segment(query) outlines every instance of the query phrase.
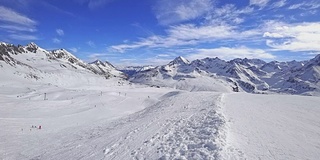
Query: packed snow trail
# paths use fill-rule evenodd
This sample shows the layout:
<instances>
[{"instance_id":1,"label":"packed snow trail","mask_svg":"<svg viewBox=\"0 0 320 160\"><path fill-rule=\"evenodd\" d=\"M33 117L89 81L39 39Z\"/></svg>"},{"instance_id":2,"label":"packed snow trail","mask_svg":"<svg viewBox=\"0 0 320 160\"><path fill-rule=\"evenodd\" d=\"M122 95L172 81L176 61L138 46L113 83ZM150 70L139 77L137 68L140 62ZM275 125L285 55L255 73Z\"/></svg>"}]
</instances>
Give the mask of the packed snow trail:
<instances>
[{"instance_id":1,"label":"packed snow trail","mask_svg":"<svg viewBox=\"0 0 320 160\"><path fill-rule=\"evenodd\" d=\"M299 160L304 159L317 160L320 156L320 105L320 97L284 95L259 95L240 93L235 94L225 94L223 112L227 120L226 125L228 129L226 144L234 147L228 150L236 152L243 156L243 159L260 159L264 160L277 159L292 159ZM242 159L227 152L227 159Z\"/></svg>"},{"instance_id":2,"label":"packed snow trail","mask_svg":"<svg viewBox=\"0 0 320 160\"><path fill-rule=\"evenodd\" d=\"M87 149L95 152L84 154L81 156L90 155L89 159L127 159L130 157L134 159L172 159L176 158L183 159L214 159L219 157L219 151L223 146L223 132L218 129L223 127L224 121L221 116L216 111L219 106L215 103L220 101L221 95L214 93L209 93L171 92L162 97L158 103L144 110L114 123L107 127L100 126L100 130L86 142L77 142L77 143L89 145L91 142L96 148ZM61 151L59 155L53 153L43 155L43 158L61 156ZM72 148L65 148L64 150L73 153ZM79 149L82 151L88 150L86 149ZM61 157L69 156L67 154ZM80 157L72 157L75 158L82 158Z\"/></svg>"},{"instance_id":3,"label":"packed snow trail","mask_svg":"<svg viewBox=\"0 0 320 160\"><path fill-rule=\"evenodd\" d=\"M158 103L142 111L106 126L101 125L88 130L89 133L82 135L84 140L71 141L72 146L60 150L57 154L55 149L51 151L39 156L44 159L52 157L58 158L64 158L73 155L69 158L110 159L127 159L131 157L134 159L163 159L184 158L188 159L192 158L201 159L214 159L220 156L218 151L222 149L223 143L220 138L224 135L218 131L223 126L224 122L221 116L215 111L219 107L214 103L221 100L221 95L209 93L171 92L162 97ZM91 130L95 131L92 134Z\"/></svg>"}]
</instances>

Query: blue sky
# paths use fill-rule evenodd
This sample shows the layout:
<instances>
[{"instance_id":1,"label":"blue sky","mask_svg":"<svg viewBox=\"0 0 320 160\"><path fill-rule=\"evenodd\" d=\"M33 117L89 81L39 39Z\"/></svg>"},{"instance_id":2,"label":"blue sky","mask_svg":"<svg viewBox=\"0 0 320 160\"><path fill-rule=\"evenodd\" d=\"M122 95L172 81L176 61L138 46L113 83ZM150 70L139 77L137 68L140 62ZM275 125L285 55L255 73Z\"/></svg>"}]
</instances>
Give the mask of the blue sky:
<instances>
[{"instance_id":1,"label":"blue sky","mask_svg":"<svg viewBox=\"0 0 320 160\"><path fill-rule=\"evenodd\" d=\"M26 45L30 42L34 42L44 49L55 49L64 48L83 60L89 62L97 59L106 60L119 65L164 64L178 56L182 56L190 60L212 57L217 57L227 60L235 58L258 58L268 61L277 60L281 61L309 59L320 53L320 0L314 0L188 0L62 0L0 0L0 40L9 43Z\"/></svg>"}]
</instances>

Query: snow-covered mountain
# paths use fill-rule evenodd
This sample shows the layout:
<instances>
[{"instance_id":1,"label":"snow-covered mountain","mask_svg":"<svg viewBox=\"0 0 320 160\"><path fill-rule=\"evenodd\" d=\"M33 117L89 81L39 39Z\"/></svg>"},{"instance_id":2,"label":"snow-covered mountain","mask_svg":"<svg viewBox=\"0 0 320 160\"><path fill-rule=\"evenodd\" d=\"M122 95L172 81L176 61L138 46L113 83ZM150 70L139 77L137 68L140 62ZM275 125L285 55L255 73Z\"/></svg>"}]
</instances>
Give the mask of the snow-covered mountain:
<instances>
[{"instance_id":1,"label":"snow-covered mountain","mask_svg":"<svg viewBox=\"0 0 320 160\"><path fill-rule=\"evenodd\" d=\"M9 80L19 80L26 82L38 81L47 84L53 84L61 86L80 84L78 85L89 84L98 81L104 83L106 79L112 78L127 79L126 75L107 62L96 61L88 64L79 59L64 49L48 51L39 47L35 43L31 43L26 46L8 44L6 43L0 43L0 72L6 76L1 76L1 81L11 82Z\"/></svg>"},{"instance_id":2,"label":"snow-covered mountain","mask_svg":"<svg viewBox=\"0 0 320 160\"><path fill-rule=\"evenodd\" d=\"M258 59L242 59L238 58L230 61L225 61L218 58L212 58L198 59L191 62L182 57L178 57L166 65L160 66L135 73L130 80L133 82L142 83L152 85L164 86L190 90L216 90L218 87L221 91L221 86L225 86L223 90L232 91L243 91L253 93L257 93L278 92L296 94L308 94L319 93L320 89L319 76L320 78L320 54L314 58L308 61L298 62L299 61L281 62L273 61L268 63Z\"/></svg>"},{"instance_id":3,"label":"snow-covered mountain","mask_svg":"<svg viewBox=\"0 0 320 160\"><path fill-rule=\"evenodd\" d=\"M149 65L145 65L147 66L124 66L118 67L118 71L119 70L128 75L129 76L131 76L137 73L138 72L140 72L154 68L156 67Z\"/></svg>"},{"instance_id":4,"label":"snow-covered mountain","mask_svg":"<svg viewBox=\"0 0 320 160\"><path fill-rule=\"evenodd\" d=\"M0 68L3 75L0 80L9 83L17 78L23 82L37 81L46 84L52 84L61 86L70 85L80 85L94 83L105 83L105 79L116 78L120 81L127 79L129 77L131 82L145 84L160 87L168 87L192 91L205 91L234 92L265 93L270 92L311 95L320 93L320 55L308 61L304 61L300 62L296 61L284 62L273 61L268 63L258 59L241 59L239 58L227 61L217 58L208 58L195 60L191 62L180 56L171 61L167 65L152 67L154 66L126 67L119 70L108 62L104 62L97 60L91 63L84 62L73 55L65 49L61 49L49 51L42 49L33 42L25 46L0 43Z\"/></svg>"},{"instance_id":5,"label":"snow-covered mountain","mask_svg":"<svg viewBox=\"0 0 320 160\"><path fill-rule=\"evenodd\" d=\"M279 88L280 92L287 92L297 94L301 94L311 92L319 92L320 84L319 79L320 81L320 55L317 55L316 57L308 61L302 62L297 66L296 64L289 67L289 69L282 71L272 76L279 80L278 82L274 84L274 88Z\"/></svg>"},{"instance_id":6,"label":"snow-covered mountain","mask_svg":"<svg viewBox=\"0 0 320 160\"><path fill-rule=\"evenodd\" d=\"M108 75L109 77L111 76L116 77L120 77L125 79L127 78L125 74L122 72L118 70L110 63L106 61L103 62L99 60L97 60L88 64L92 67L93 67L95 73L97 73L101 75Z\"/></svg>"}]
</instances>

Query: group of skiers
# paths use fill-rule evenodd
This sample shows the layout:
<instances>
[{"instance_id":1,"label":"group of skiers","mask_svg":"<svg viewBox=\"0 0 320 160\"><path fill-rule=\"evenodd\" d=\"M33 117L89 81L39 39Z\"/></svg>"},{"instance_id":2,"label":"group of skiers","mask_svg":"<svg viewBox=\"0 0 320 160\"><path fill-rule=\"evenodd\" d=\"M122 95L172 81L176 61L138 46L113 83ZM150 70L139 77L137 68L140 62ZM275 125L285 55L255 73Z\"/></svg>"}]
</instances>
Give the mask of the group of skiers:
<instances>
[{"instance_id":1,"label":"group of skiers","mask_svg":"<svg viewBox=\"0 0 320 160\"><path fill-rule=\"evenodd\" d=\"M32 125L31 129L32 128L42 129L41 128L43 127L40 125L38 126Z\"/></svg>"},{"instance_id":2,"label":"group of skiers","mask_svg":"<svg viewBox=\"0 0 320 160\"><path fill-rule=\"evenodd\" d=\"M36 125L32 125L30 129L31 132L32 128L39 129L43 128L42 127L41 125L37 126ZM21 129L22 133L24 130L22 127Z\"/></svg>"}]
</instances>

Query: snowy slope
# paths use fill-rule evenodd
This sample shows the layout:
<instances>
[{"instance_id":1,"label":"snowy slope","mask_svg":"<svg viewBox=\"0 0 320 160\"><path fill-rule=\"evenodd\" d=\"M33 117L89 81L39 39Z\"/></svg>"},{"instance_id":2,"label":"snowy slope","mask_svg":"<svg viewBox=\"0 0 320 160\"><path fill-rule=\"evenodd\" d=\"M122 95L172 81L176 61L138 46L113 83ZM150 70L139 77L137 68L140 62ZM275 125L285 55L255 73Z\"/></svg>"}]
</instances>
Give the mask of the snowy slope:
<instances>
[{"instance_id":1,"label":"snowy slope","mask_svg":"<svg viewBox=\"0 0 320 160\"><path fill-rule=\"evenodd\" d=\"M233 148L239 152L242 158L240 159L260 159L264 160L275 159L318 159L320 155L320 139L319 135L320 131L320 121L319 117L320 109L319 105L320 101L318 97L295 96L283 95L263 95L241 94L227 94L224 99L224 105L223 112L227 119L228 133L227 143L233 146ZM239 159L235 157L230 157L226 159Z\"/></svg>"},{"instance_id":2,"label":"snowy slope","mask_svg":"<svg viewBox=\"0 0 320 160\"><path fill-rule=\"evenodd\" d=\"M126 85L122 86L97 86L69 89L52 87L32 86L36 90L0 89L0 126L2 130L0 134L0 159L113 159L117 160L126 159L317 159L319 155L320 137L319 118L320 110L318 106L320 99L316 97L281 95L256 95L240 93L235 94L210 92L191 92L168 89ZM47 92L48 100L43 100L43 92ZM42 125L42 129L32 128L32 125Z\"/></svg>"},{"instance_id":3,"label":"snowy slope","mask_svg":"<svg viewBox=\"0 0 320 160\"><path fill-rule=\"evenodd\" d=\"M7 77L8 81L0 85L0 125L2 129L0 147L0 159L109 159L148 158L152 159L163 158L217 158L221 156L218 151L223 147L223 139L219 139L223 134L223 117L218 114L221 94L208 92L191 93L165 88L152 88L128 84L118 85L116 79L110 79L104 84L97 81L82 86L78 80L77 85L61 86L31 82L24 78L9 80L17 77ZM191 140L186 141L179 139L180 135ZM32 127L41 125L41 129ZM26 81L20 84L20 80Z\"/></svg>"},{"instance_id":4,"label":"snowy slope","mask_svg":"<svg viewBox=\"0 0 320 160\"><path fill-rule=\"evenodd\" d=\"M85 142L91 139L90 137L99 126L104 126L115 119L134 113L156 102L156 98L166 93L169 90L152 90L148 88L143 88L139 89L139 86L129 85L119 86L115 84L108 83L109 86L102 85L92 86L80 86L69 89L53 86L31 85L23 84L17 84L13 87L1 86L0 93L0 125L2 129L0 136L1 140L0 145L0 159L30 159L35 158L40 155L47 154L46 158L39 159L58 159L61 154L61 159L75 159L75 154L79 151L86 151L82 148L71 145L80 142L87 148L89 152L94 151L104 153L91 147L95 142L92 144ZM72 146L80 149L73 153L67 151L68 146ZM32 125L42 126L42 129L32 128ZM62 158L61 150L68 156ZM106 135L110 129L105 129ZM91 156L83 154L78 156ZM84 141L79 140L80 136Z\"/></svg>"}]
</instances>

